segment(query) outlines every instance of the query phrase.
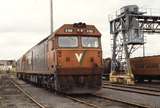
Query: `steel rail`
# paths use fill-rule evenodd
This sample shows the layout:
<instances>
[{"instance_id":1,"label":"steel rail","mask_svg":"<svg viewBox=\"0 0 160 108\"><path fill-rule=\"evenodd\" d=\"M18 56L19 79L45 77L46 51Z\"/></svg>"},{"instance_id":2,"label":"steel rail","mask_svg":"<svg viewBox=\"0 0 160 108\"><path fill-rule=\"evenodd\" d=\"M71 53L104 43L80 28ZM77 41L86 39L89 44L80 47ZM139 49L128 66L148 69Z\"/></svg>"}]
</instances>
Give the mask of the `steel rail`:
<instances>
[{"instance_id":1,"label":"steel rail","mask_svg":"<svg viewBox=\"0 0 160 108\"><path fill-rule=\"evenodd\" d=\"M116 99L109 97L103 96L96 94L91 94L94 96L98 98L100 98L108 100L117 102L122 103L133 106L140 108L150 108L150 106L145 105L137 103L133 102L135 103L132 102L119 99L116 98Z\"/></svg>"},{"instance_id":2,"label":"steel rail","mask_svg":"<svg viewBox=\"0 0 160 108\"><path fill-rule=\"evenodd\" d=\"M81 103L94 108L101 108L96 105L91 103L89 103L87 102L74 97L70 96L66 95L68 96L65 96L65 97L77 102Z\"/></svg>"}]
</instances>

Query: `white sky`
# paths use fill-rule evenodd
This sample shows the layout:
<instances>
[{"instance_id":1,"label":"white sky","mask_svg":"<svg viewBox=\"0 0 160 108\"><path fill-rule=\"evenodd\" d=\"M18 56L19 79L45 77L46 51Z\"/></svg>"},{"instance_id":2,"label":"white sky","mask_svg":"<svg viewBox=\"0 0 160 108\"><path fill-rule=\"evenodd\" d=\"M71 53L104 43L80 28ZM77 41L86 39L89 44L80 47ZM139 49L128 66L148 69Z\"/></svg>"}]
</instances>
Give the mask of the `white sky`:
<instances>
[{"instance_id":1,"label":"white sky","mask_svg":"<svg viewBox=\"0 0 160 108\"><path fill-rule=\"evenodd\" d=\"M0 0L0 59L17 59L29 49L41 40L50 34L50 19L49 0ZM108 18L109 14L114 14L116 10L123 6L131 4L135 4L141 7L146 8L154 8L160 10L159 6L160 2L159 0L102 0L53 0L54 12L54 30L66 23L84 22L88 24L92 24L96 26L102 34L103 57L107 57L111 56L111 48L110 44L111 44L109 29L109 25ZM160 45L157 36L147 38L148 45L146 45L146 54L151 55L160 54ZM155 47L153 47L153 42L154 44Z\"/></svg>"}]
</instances>

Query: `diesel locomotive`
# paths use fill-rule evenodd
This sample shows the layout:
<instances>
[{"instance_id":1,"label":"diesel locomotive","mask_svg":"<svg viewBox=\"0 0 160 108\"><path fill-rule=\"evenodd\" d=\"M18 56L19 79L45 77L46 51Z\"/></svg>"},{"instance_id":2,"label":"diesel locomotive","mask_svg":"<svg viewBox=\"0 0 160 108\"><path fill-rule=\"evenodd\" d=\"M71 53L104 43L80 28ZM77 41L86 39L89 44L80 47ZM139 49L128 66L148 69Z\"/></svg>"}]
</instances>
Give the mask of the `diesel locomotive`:
<instances>
[{"instance_id":1,"label":"diesel locomotive","mask_svg":"<svg viewBox=\"0 0 160 108\"><path fill-rule=\"evenodd\" d=\"M101 34L94 25L87 25L84 23L77 23L73 24L65 24L58 29L51 35L47 37L32 48L23 55L17 62L17 78L40 85L47 88L53 89L57 91L69 94L93 93L101 89L102 83L101 77L103 68L102 58L101 39Z\"/></svg>"}]
</instances>

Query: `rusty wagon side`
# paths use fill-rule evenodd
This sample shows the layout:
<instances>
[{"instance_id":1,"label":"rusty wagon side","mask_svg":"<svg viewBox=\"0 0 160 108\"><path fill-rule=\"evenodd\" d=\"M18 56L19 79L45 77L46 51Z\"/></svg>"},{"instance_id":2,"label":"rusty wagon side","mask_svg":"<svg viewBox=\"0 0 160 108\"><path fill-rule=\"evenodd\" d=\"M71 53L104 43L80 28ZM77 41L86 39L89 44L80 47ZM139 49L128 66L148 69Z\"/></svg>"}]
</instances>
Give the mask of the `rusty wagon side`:
<instances>
[{"instance_id":1,"label":"rusty wagon side","mask_svg":"<svg viewBox=\"0 0 160 108\"><path fill-rule=\"evenodd\" d=\"M135 80L140 81L144 81L145 79L150 81L153 80L160 80L160 55L156 55L158 56L153 56L139 57L131 58L130 61L133 74L134 74ZM107 58L108 59L103 59L104 65L104 70L103 75L107 76L108 77L109 77L111 66L111 59Z\"/></svg>"},{"instance_id":2,"label":"rusty wagon side","mask_svg":"<svg viewBox=\"0 0 160 108\"><path fill-rule=\"evenodd\" d=\"M160 56L147 56L145 57L139 57L133 58L130 60L133 73L134 73L136 79L141 80L147 79L149 80L156 79L160 80Z\"/></svg>"}]
</instances>

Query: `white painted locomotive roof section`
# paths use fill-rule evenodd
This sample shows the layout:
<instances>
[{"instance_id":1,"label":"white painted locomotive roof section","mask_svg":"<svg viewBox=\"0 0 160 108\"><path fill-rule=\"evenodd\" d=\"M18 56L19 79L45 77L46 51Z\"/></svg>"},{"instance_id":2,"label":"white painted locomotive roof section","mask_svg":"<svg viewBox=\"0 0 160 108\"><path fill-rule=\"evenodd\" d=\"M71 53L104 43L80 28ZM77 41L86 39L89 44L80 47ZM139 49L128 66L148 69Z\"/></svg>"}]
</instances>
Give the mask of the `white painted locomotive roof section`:
<instances>
[{"instance_id":1,"label":"white painted locomotive roof section","mask_svg":"<svg viewBox=\"0 0 160 108\"><path fill-rule=\"evenodd\" d=\"M50 14L49 5L49 0L0 0L0 16L1 14L0 21L0 59L17 59L28 50L31 48L50 34L50 21L49 12ZM103 57L107 57L111 56L111 48L110 33L109 28L108 15L123 6L131 4L135 4L141 7L149 8L153 8L160 9L159 7L160 1L158 0L102 0L53 0L54 20L54 30L55 30L64 24L79 22L84 22L87 24L91 24L95 25L102 34ZM156 54L160 54L159 50L160 46L158 36L153 36L146 40L149 44L145 47L147 47L146 52L149 55ZM155 47L153 47L153 42L154 44Z\"/></svg>"}]
</instances>

